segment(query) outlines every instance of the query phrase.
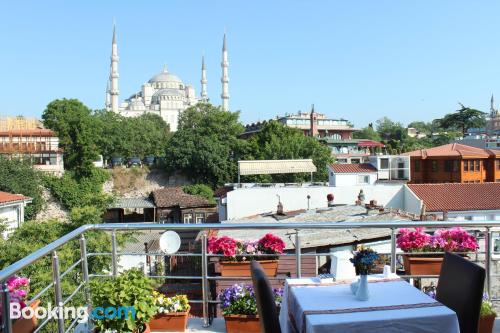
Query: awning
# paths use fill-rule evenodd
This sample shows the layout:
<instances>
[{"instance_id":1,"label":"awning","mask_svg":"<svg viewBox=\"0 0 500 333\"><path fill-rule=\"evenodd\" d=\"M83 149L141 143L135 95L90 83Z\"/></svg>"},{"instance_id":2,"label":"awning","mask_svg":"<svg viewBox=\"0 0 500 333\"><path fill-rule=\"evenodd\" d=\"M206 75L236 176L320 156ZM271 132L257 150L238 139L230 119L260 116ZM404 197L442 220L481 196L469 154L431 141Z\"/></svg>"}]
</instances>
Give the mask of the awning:
<instances>
[{"instance_id":1,"label":"awning","mask_svg":"<svg viewBox=\"0 0 500 333\"><path fill-rule=\"evenodd\" d=\"M239 175L274 174L297 173L309 173L318 171L311 158L310 159L302 159L300 160L262 160L242 161L238 161Z\"/></svg>"},{"instance_id":2,"label":"awning","mask_svg":"<svg viewBox=\"0 0 500 333\"><path fill-rule=\"evenodd\" d=\"M385 145L379 142L374 141L370 140L364 140L359 142L358 141L358 146L361 147L385 147Z\"/></svg>"}]
</instances>

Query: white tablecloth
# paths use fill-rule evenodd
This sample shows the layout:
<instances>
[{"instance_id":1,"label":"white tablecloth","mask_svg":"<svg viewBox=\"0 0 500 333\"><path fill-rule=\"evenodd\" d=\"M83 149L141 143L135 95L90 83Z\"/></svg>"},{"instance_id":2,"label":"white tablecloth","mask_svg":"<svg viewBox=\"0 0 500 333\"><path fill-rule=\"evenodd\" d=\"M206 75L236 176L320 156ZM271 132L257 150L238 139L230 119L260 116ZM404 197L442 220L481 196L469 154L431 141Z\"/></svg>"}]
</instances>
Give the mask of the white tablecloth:
<instances>
[{"instance_id":1,"label":"white tablecloth","mask_svg":"<svg viewBox=\"0 0 500 333\"><path fill-rule=\"evenodd\" d=\"M358 301L351 292L349 284L313 286L319 283L314 277L306 279L290 279L286 281L282 306L280 314L280 322L283 333L294 333L290 314L298 327L299 333L303 332L303 325L305 325L305 332L310 333L342 332L394 333L399 332L410 333L414 332L459 333L458 319L453 311L444 306L439 306L399 309L330 314L310 314L305 316L304 323L302 321L304 311L317 311L394 306L436 302L429 297L403 280L369 283L370 299L366 301ZM303 286L308 283L312 286Z\"/></svg>"}]
</instances>

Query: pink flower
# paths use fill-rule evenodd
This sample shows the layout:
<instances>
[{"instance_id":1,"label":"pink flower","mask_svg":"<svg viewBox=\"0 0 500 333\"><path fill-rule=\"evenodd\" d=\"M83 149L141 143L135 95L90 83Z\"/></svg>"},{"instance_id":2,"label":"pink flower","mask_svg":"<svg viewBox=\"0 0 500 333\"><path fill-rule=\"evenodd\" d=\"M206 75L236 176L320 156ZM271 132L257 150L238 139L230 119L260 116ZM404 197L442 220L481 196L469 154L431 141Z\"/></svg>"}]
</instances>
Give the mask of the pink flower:
<instances>
[{"instance_id":1,"label":"pink flower","mask_svg":"<svg viewBox=\"0 0 500 333\"><path fill-rule=\"evenodd\" d=\"M438 252L442 251L463 252L475 251L478 247L476 238L460 227L456 227L454 228L436 230L432 236L431 236L424 232L422 228L417 228L413 231L409 229L402 229L398 232L397 239L397 246L406 252L421 252L425 251Z\"/></svg>"},{"instance_id":2,"label":"pink flower","mask_svg":"<svg viewBox=\"0 0 500 333\"><path fill-rule=\"evenodd\" d=\"M285 245L284 241L280 238L272 234L269 233L264 236L258 241L259 249L263 252L269 254L282 254L284 250L285 246Z\"/></svg>"}]
</instances>

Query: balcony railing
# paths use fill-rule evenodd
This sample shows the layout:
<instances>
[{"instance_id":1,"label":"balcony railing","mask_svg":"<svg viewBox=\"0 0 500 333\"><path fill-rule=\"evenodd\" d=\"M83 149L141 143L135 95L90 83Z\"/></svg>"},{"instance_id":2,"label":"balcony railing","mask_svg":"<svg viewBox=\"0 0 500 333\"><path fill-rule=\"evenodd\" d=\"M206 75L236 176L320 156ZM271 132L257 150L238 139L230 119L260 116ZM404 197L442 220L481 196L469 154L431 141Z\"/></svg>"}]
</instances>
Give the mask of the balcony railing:
<instances>
[{"instance_id":1,"label":"balcony railing","mask_svg":"<svg viewBox=\"0 0 500 333\"><path fill-rule=\"evenodd\" d=\"M201 258L201 275L192 276L159 275L149 276L154 279L201 280L201 291L202 299L191 299L191 303L202 305L204 327L210 326L209 305L219 303L209 298L209 281L249 279L248 278L224 277L210 275L208 271L209 257L216 257L221 255L209 254L207 250L207 230L257 230L262 231L282 229L293 230L295 251L281 255L295 258L296 276L301 278L301 258L307 256L329 256L331 253L302 253L301 240L301 232L305 230L337 230L370 228L371 229L387 229L391 244L390 261L391 272L396 273L398 252L396 245L396 235L399 228L423 227L431 229L460 226L470 230L475 230L484 234L484 251L477 251L474 255L484 255L484 264L486 272L486 290L491 296L492 279L498 278L500 274L493 274L492 269L493 245L492 247L493 232L500 232L500 221L454 222L409 222L395 221L393 222L329 222L317 223L313 222L297 223L207 224L186 224L128 223L84 225L0 271L2 315L3 320L2 327L2 333L12 333L12 322L9 309L10 300L8 288L6 283L7 279L48 255L51 256L53 281L36 295L32 297L28 304L52 291L54 295L54 304L67 304L79 293L83 293L89 310L91 306L91 289L89 283L92 278L103 277L114 277L118 275L118 256L134 255L165 256L165 254L147 252L122 253L118 252L117 233L144 230L162 231L166 230L183 231L201 231L201 253L180 253L174 255L181 256L191 256ZM111 233L111 253L87 253L86 233L97 230ZM61 272L57 251L67 243L78 240L80 245L80 258L75 262L69 265L65 271ZM78 270L82 277L81 283L64 300L61 288L61 279L74 270ZM101 272L89 272L88 263L88 258L97 256L111 256L111 270L108 275ZM56 320L54 331L60 333L71 332L76 328L78 318L69 323L62 318L58 319L48 318L41 322L35 332L39 332L52 320ZM403 275L402 278L410 279L415 278L434 278L438 276L417 276ZM493 302L500 299L492 298ZM280 277L273 279L284 279Z\"/></svg>"}]
</instances>

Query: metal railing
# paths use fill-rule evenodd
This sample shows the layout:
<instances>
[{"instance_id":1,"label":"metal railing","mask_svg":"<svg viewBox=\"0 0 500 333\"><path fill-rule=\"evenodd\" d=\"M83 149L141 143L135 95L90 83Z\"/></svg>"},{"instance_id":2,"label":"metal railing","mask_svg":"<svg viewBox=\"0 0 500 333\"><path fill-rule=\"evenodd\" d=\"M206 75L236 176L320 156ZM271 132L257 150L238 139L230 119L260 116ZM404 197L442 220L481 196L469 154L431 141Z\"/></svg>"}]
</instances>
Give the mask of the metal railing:
<instances>
[{"instance_id":1,"label":"metal railing","mask_svg":"<svg viewBox=\"0 0 500 333\"><path fill-rule=\"evenodd\" d=\"M201 232L201 253L179 253L175 256L191 256L201 258L201 276L154 275L150 278L157 278L187 280L201 280L201 300L190 300L191 303L202 303L202 309L204 326L208 327L210 323L209 316L209 304L219 303L209 299L209 281L220 280L232 280L249 279L232 277L210 276L208 271L209 257L221 257L222 255L209 254L207 247L207 230L257 230L261 231L282 229L293 230L295 235L294 242L295 249L294 253L284 253L281 257L295 257L296 277L301 278L301 266L302 258L308 256L320 257L331 255L327 253L302 253L301 244L301 230L318 230L373 229L389 229L388 236L391 245L390 260L391 271L396 274L397 262L397 255L396 238L397 230L401 228L422 227L433 229L460 226L470 230L477 230L484 233L484 251L476 251L476 255L484 253L484 264L486 272L486 290L491 296L492 278L500 276L499 274L492 274L492 233L500 231L500 221L460 222L427 221L423 222L395 221L391 222L367 222L279 223L191 224L126 223L85 225L78 228L0 271L0 294L2 303L2 333L12 333L12 321L10 317L10 303L7 279L46 256L51 254L52 282L33 297L28 303L29 304L51 290L54 292L54 300L56 305L67 305L77 293L82 292L90 310L91 300L90 279L98 277L115 277L118 273L118 257L128 255L166 256L162 253L118 253L117 232L145 230L156 231L172 230L177 231L191 231L195 230ZM99 230L111 233L111 253L88 253L85 232ZM79 238L80 252L80 259L70 265L64 272L60 272L60 264L57 252L62 246ZM82 281L65 300L61 291L61 279L79 266L81 270ZM111 256L111 274L90 274L87 259L94 256ZM72 332L77 323L75 318L68 326L63 318L57 318L56 323L58 333ZM51 319L47 319L41 322L35 332L39 332ZM437 277L435 276L416 276L404 275L403 278L408 278ZM280 277L274 279L284 279Z\"/></svg>"}]
</instances>

